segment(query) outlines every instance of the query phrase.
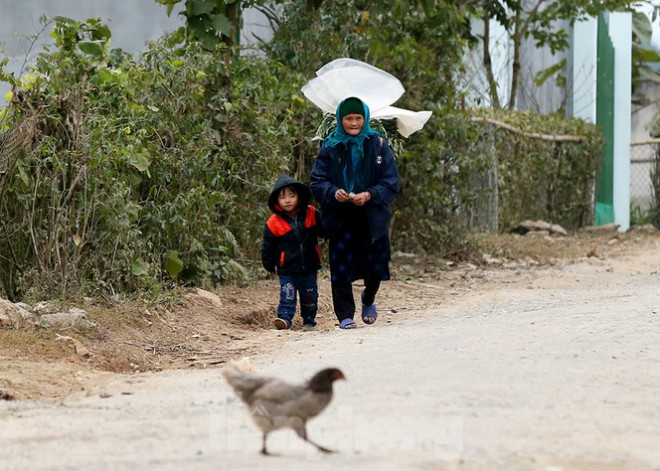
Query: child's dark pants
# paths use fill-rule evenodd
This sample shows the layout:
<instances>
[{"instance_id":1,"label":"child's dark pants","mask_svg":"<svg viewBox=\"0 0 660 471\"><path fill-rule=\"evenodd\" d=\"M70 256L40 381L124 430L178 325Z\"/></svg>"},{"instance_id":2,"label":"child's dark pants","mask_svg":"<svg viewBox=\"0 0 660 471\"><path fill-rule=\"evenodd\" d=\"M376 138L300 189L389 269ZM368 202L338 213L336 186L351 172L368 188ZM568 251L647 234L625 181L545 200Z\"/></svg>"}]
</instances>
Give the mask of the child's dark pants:
<instances>
[{"instance_id":1,"label":"child's dark pants","mask_svg":"<svg viewBox=\"0 0 660 471\"><path fill-rule=\"evenodd\" d=\"M300 300L300 311L304 324L316 325L315 319L318 308L318 296L317 275L316 271L311 273L302 275L279 276L280 288L280 301L277 310L277 316L287 321L290 327L296 311L297 298L299 294Z\"/></svg>"}]
</instances>

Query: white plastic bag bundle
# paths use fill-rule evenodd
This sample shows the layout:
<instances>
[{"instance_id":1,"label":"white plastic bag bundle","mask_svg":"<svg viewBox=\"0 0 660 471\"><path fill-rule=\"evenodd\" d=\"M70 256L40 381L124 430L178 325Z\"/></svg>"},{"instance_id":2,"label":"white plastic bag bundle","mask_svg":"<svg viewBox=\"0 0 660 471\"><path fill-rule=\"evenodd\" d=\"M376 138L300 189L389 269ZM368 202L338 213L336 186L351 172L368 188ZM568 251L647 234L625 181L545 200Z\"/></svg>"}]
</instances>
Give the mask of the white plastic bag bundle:
<instances>
[{"instance_id":1,"label":"white plastic bag bundle","mask_svg":"<svg viewBox=\"0 0 660 471\"><path fill-rule=\"evenodd\" d=\"M311 80L302 87L302 92L308 99L322 110L334 115L337 107L342 100L351 96L357 97L364 101L369 107L372 119L397 119L397 132L406 137L421 129L431 116L432 111L412 111L390 106L402 96L405 91L401 83L397 78L382 70L360 61L348 58L341 58L328 63L316 72L317 77Z\"/></svg>"}]
</instances>

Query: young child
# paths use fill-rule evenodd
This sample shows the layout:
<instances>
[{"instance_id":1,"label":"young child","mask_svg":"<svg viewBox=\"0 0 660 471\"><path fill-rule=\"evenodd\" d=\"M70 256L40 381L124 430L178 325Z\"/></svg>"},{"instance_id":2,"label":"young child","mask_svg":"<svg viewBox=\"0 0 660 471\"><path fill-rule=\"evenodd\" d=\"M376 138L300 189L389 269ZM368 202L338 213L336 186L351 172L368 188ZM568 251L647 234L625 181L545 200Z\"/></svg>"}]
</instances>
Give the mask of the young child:
<instances>
[{"instance_id":1,"label":"young child","mask_svg":"<svg viewBox=\"0 0 660 471\"><path fill-rule=\"evenodd\" d=\"M261 254L263 267L270 273L277 273L280 284L280 299L277 311L277 318L273 320L273 325L279 330L292 328L292 320L296 310L296 299L298 294L300 299L300 310L303 321L302 330L307 331L315 330L318 298L317 273L321 266L321 254L318 244L318 237L321 233L318 210L310 204L311 192L309 188L293 178L286 175L280 175L268 199L268 204L273 213L264 226Z\"/></svg>"}]
</instances>

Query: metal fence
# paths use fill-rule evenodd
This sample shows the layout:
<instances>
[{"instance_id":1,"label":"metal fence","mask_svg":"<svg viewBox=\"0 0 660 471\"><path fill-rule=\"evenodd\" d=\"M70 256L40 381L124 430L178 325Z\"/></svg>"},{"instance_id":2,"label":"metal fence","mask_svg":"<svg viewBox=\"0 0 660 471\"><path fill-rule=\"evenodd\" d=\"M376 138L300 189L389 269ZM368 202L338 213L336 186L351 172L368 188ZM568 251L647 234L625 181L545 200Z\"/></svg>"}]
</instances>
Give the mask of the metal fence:
<instances>
[{"instance_id":1,"label":"metal fence","mask_svg":"<svg viewBox=\"0 0 660 471\"><path fill-rule=\"evenodd\" d=\"M631 211L637 211L643 214L649 211L655 204L655 199L654 190L652 182L652 173L655 167L657 158L657 151L660 146L660 140L648 140L650 141L636 142L631 144L630 187L630 197Z\"/></svg>"}]
</instances>

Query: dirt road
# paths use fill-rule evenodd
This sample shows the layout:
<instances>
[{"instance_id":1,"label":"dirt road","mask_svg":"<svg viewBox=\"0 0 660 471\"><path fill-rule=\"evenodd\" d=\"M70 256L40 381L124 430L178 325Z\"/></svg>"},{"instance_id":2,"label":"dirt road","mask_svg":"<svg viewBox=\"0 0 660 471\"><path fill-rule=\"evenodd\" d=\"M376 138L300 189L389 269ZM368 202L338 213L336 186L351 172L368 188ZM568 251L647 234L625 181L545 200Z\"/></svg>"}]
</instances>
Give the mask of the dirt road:
<instances>
[{"instance_id":1,"label":"dirt road","mask_svg":"<svg viewBox=\"0 0 660 471\"><path fill-rule=\"evenodd\" d=\"M273 339L282 343L278 350L251 358L256 370L295 381L308 377L322 366L340 366L348 379L337 383L332 405L308 427L311 438L340 452L323 456L288 431L272 433L268 448L281 457L260 457L260 434L215 368L113 377L95 392L71 396L59 403L0 402L0 470L219 470L223 469L390 470L660 470L660 244L646 253L609 260L589 259L560 268L537 269L532 272L493 271L479 288L448 295L441 308L383 313L375 326L352 331L288 332Z\"/></svg>"}]
</instances>

